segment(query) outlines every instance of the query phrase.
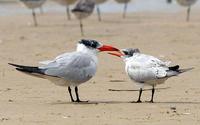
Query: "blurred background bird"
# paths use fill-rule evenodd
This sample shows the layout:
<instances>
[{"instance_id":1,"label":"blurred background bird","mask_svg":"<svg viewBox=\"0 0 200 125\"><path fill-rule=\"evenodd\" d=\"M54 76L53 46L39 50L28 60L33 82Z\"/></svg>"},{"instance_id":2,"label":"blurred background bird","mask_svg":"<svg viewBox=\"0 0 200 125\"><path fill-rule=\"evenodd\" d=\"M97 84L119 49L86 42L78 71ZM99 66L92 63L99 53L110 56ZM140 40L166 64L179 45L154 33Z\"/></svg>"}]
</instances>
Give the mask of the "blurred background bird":
<instances>
[{"instance_id":1,"label":"blurred background bird","mask_svg":"<svg viewBox=\"0 0 200 125\"><path fill-rule=\"evenodd\" d=\"M53 0L56 2L60 4L61 5L66 6L66 12L68 20L71 20L70 7L70 5L76 4L74 3L78 0Z\"/></svg>"},{"instance_id":2,"label":"blurred background bird","mask_svg":"<svg viewBox=\"0 0 200 125\"><path fill-rule=\"evenodd\" d=\"M20 2L22 2L27 8L32 9L32 13L34 24L36 27L38 24L35 11L36 8L41 8L42 6L46 1L47 0L20 0Z\"/></svg>"},{"instance_id":3,"label":"blurred background bird","mask_svg":"<svg viewBox=\"0 0 200 125\"><path fill-rule=\"evenodd\" d=\"M101 15L101 11L99 6L101 5L99 4L102 4L106 2L108 0L95 0L96 7L98 16L98 20L101 21L102 20Z\"/></svg>"},{"instance_id":4,"label":"blurred background bird","mask_svg":"<svg viewBox=\"0 0 200 125\"><path fill-rule=\"evenodd\" d=\"M117 2L121 4L125 4L124 5L123 18L127 17L126 16L126 15L128 4L131 0L114 0Z\"/></svg>"},{"instance_id":5,"label":"blurred background bird","mask_svg":"<svg viewBox=\"0 0 200 125\"><path fill-rule=\"evenodd\" d=\"M190 16L191 6L196 3L197 0L176 0L178 4L184 7L187 7L188 8L187 11L186 21L189 21L190 20Z\"/></svg>"},{"instance_id":6,"label":"blurred background bird","mask_svg":"<svg viewBox=\"0 0 200 125\"><path fill-rule=\"evenodd\" d=\"M84 36L83 25L82 20L86 18L92 14L95 7L95 2L92 0L80 0L76 5L72 11L76 17L80 22L80 27L82 36Z\"/></svg>"}]
</instances>

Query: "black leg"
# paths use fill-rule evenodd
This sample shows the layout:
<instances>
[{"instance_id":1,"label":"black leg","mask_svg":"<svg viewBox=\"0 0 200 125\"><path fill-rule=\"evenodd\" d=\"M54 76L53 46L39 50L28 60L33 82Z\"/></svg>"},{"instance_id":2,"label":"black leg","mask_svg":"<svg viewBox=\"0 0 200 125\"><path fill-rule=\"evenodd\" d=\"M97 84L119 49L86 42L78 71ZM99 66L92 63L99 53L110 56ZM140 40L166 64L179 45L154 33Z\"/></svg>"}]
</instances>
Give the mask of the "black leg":
<instances>
[{"instance_id":1,"label":"black leg","mask_svg":"<svg viewBox=\"0 0 200 125\"><path fill-rule=\"evenodd\" d=\"M98 20L101 21L101 14L99 6L97 4L97 8Z\"/></svg>"},{"instance_id":2,"label":"black leg","mask_svg":"<svg viewBox=\"0 0 200 125\"><path fill-rule=\"evenodd\" d=\"M191 7L189 5L187 12L187 22L189 22L190 18L190 13Z\"/></svg>"},{"instance_id":3,"label":"black leg","mask_svg":"<svg viewBox=\"0 0 200 125\"><path fill-rule=\"evenodd\" d=\"M72 102L74 102L74 100L71 92L71 88L69 86L68 89L70 96Z\"/></svg>"},{"instance_id":4,"label":"black leg","mask_svg":"<svg viewBox=\"0 0 200 125\"><path fill-rule=\"evenodd\" d=\"M128 3L125 3L124 6L123 18L126 18L126 14Z\"/></svg>"},{"instance_id":5,"label":"black leg","mask_svg":"<svg viewBox=\"0 0 200 125\"><path fill-rule=\"evenodd\" d=\"M81 35L84 36L83 26L82 21L80 18L80 23Z\"/></svg>"},{"instance_id":6,"label":"black leg","mask_svg":"<svg viewBox=\"0 0 200 125\"><path fill-rule=\"evenodd\" d=\"M155 90L154 86L153 85L152 92L152 96L150 102L153 103L153 101Z\"/></svg>"},{"instance_id":7,"label":"black leg","mask_svg":"<svg viewBox=\"0 0 200 125\"><path fill-rule=\"evenodd\" d=\"M37 23L36 14L34 9L32 9L32 13L34 22L34 25L37 26L38 24Z\"/></svg>"},{"instance_id":8,"label":"black leg","mask_svg":"<svg viewBox=\"0 0 200 125\"><path fill-rule=\"evenodd\" d=\"M76 102L89 102L87 101L82 101L79 99L78 88L76 85L75 90L76 96L77 98Z\"/></svg>"},{"instance_id":9,"label":"black leg","mask_svg":"<svg viewBox=\"0 0 200 125\"><path fill-rule=\"evenodd\" d=\"M75 88L75 91L77 99L76 102L81 102L79 98L78 89L77 85Z\"/></svg>"},{"instance_id":10,"label":"black leg","mask_svg":"<svg viewBox=\"0 0 200 125\"><path fill-rule=\"evenodd\" d=\"M66 11L68 19L69 20L71 20L70 9L68 5L66 7Z\"/></svg>"},{"instance_id":11,"label":"black leg","mask_svg":"<svg viewBox=\"0 0 200 125\"><path fill-rule=\"evenodd\" d=\"M141 103L142 102L141 99L142 91L143 91L141 87L139 93L139 99L138 97L137 103Z\"/></svg>"}]
</instances>

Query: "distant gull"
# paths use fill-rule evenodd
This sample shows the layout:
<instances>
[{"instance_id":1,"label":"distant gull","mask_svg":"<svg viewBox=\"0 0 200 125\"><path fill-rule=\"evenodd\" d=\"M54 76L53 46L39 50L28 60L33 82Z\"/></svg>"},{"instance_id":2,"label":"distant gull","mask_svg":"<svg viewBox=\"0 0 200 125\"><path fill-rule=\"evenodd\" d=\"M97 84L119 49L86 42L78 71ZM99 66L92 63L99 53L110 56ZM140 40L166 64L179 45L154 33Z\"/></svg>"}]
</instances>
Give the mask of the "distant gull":
<instances>
[{"instance_id":1,"label":"distant gull","mask_svg":"<svg viewBox=\"0 0 200 125\"><path fill-rule=\"evenodd\" d=\"M68 19L69 20L71 20L70 9L70 5L75 4L75 2L78 0L53 0L59 3L61 5L66 6L66 11Z\"/></svg>"},{"instance_id":2,"label":"distant gull","mask_svg":"<svg viewBox=\"0 0 200 125\"><path fill-rule=\"evenodd\" d=\"M24 2L24 5L30 9L32 9L32 13L34 24L36 27L38 25L35 11L36 8L40 8L45 2L47 0L20 0L23 4Z\"/></svg>"},{"instance_id":3,"label":"distant gull","mask_svg":"<svg viewBox=\"0 0 200 125\"><path fill-rule=\"evenodd\" d=\"M197 0L176 0L177 2L178 3L182 6L188 7L186 20L189 21L190 20L190 16L191 6L197 2Z\"/></svg>"},{"instance_id":4,"label":"distant gull","mask_svg":"<svg viewBox=\"0 0 200 125\"><path fill-rule=\"evenodd\" d=\"M76 17L80 22L80 27L82 36L84 36L84 34L82 20L86 18L92 14L95 7L95 2L92 0L80 0L76 5L72 11Z\"/></svg>"},{"instance_id":5,"label":"distant gull","mask_svg":"<svg viewBox=\"0 0 200 125\"><path fill-rule=\"evenodd\" d=\"M98 20L101 21L102 19L101 20L101 15L100 6L99 8L100 4L102 4L108 0L95 0L96 8L97 8Z\"/></svg>"},{"instance_id":6,"label":"distant gull","mask_svg":"<svg viewBox=\"0 0 200 125\"><path fill-rule=\"evenodd\" d=\"M126 16L127 9L128 3L132 0L114 0L117 2L121 4L124 4L124 7L123 18L127 17Z\"/></svg>"}]
</instances>

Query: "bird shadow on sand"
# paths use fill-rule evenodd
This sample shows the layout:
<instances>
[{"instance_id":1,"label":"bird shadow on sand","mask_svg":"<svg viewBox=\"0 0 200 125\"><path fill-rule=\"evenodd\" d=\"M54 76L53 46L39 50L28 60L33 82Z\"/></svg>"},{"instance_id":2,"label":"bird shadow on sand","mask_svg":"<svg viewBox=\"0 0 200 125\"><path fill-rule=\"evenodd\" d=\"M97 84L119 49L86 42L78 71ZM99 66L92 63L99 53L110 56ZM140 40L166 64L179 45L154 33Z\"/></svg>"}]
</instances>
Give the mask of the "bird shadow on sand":
<instances>
[{"instance_id":1,"label":"bird shadow on sand","mask_svg":"<svg viewBox=\"0 0 200 125\"><path fill-rule=\"evenodd\" d=\"M171 101L167 102L155 102L152 104L156 103L154 104L194 104L199 105L200 103L200 102L188 101L189 102L185 101Z\"/></svg>"},{"instance_id":2,"label":"bird shadow on sand","mask_svg":"<svg viewBox=\"0 0 200 125\"><path fill-rule=\"evenodd\" d=\"M73 27L78 27L79 28L78 24L65 24L62 23L58 24L41 24L36 27L37 28L38 27L43 28L56 27L63 27L61 28L66 27L66 28ZM33 25L33 27L34 27L34 26Z\"/></svg>"},{"instance_id":3,"label":"bird shadow on sand","mask_svg":"<svg viewBox=\"0 0 200 125\"><path fill-rule=\"evenodd\" d=\"M108 89L108 91L114 91L119 92L123 92L130 91L128 92L133 91L141 91L137 89L124 90L118 89ZM163 88L155 88L155 90L164 90L172 88L170 87L167 87ZM143 89L143 91L151 91L153 89Z\"/></svg>"},{"instance_id":4,"label":"bird shadow on sand","mask_svg":"<svg viewBox=\"0 0 200 125\"><path fill-rule=\"evenodd\" d=\"M103 23L107 23L116 24L120 24L124 22L119 20L118 21L116 20L112 21L114 20L102 20Z\"/></svg>"},{"instance_id":5,"label":"bird shadow on sand","mask_svg":"<svg viewBox=\"0 0 200 125\"><path fill-rule=\"evenodd\" d=\"M137 19L139 20L129 20L123 19L118 21L116 20L112 21L114 20L106 20L102 21L103 23L108 24L134 24L132 23L137 24L141 23L141 20Z\"/></svg>"},{"instance_id":6,"label":"bird shadow on sand","mask_svg":"<svg viewBox=\"0 0 200 125\"><path fill-rule=\"evenodd\" d=\"M106 104L127 104L132 102L128 101L95 101L81 102L77 103L79 102L64 102L58 101L60 102L54 102L49 104L54 105L63 105L67 104L72 105L91 105Z\"/></svg>"},{"instance_id":7,"label":"bird shadow on sand","mask_svg":"<svg viewBox=\"0 0 200 125\"><path fill-rule=\"evenodd\" d=\"M197 104L195 105L200 104L200 102L196 102L188 101L189 102L183 101L179 101L181 102L177 101L161 102L153 102L155 103L145 102L145 101L141 103L139 103L131 101L95 101L81 102L77 103L79 102L65 102L60 101L56 102L48 103L51 105L92 105L107 104L139 104L137 105L146 104L150 104L148 105L152 104L150 105L157 104Z\"/></svg>"}]
</instances>

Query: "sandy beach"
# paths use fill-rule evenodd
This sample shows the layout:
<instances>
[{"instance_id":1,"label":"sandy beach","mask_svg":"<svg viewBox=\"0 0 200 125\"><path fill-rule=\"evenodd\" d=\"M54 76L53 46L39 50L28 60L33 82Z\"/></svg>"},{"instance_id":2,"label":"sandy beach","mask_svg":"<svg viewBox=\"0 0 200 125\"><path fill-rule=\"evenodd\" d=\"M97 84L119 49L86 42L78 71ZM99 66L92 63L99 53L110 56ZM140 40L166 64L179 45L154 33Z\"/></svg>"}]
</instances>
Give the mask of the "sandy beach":
<instances>
[{"instance_id":1,"label":"sandy beach","mask_svg":"<svg viewBox=\"0 0 200 125\"><path fill-rule=\"evenodd\" d=\"M0 113L0 124L3 125L90 125L179 125L200 125L200 66L200 18L198 9L193 9L190 22L185 21L185 10L175 13L146 12L128 13L126 20L121 18L121 13L103 13L103 22L98 22L96 13L86 20L84 20L85 37L80 36L79 22L72 16L72 21L68 21L63 13L53 13L47 12L38 15L39 27L34 27L32 21L32 16L28 14L0 16ZM119 48L128 48L126 47L140 48L141 52L159 57L160 59L172 61L172 65L179 64L182 68L195 67L195 69L191 71L170 79L164 84L156 87L165 89L157 90L155 94L155 104L145 103L137 104L128 102L137 100L138 95L138 91L124 92L117 92L109 91L109 89L139 89L129 79L124 70L124 64L121 59L111 56L106 53L99 53L99 59L98 72L94 78L88 82L80 86L80 98L84 100L89 100L89 103L83 104L71 103L67 89L62 87L56 86L49 81L29 76L18 72L12 67L7 64L8 62L29 65L38 65L39 61L51 59L62 53L75 50L77 41L83 39L93 39L101 41L106 44L110 44ZM145 91L142 97L142 101L146 101L150 99L151 95L151 91Z\"/></svg>"}]
</instances>

